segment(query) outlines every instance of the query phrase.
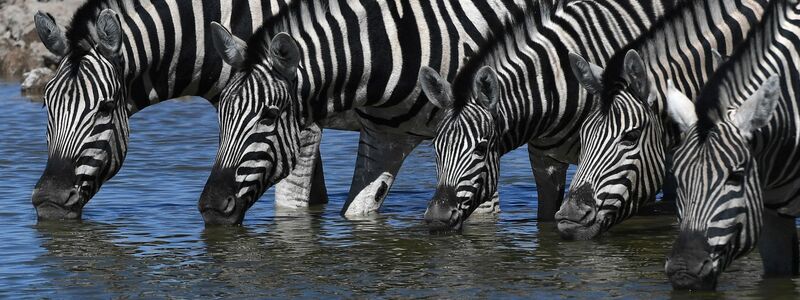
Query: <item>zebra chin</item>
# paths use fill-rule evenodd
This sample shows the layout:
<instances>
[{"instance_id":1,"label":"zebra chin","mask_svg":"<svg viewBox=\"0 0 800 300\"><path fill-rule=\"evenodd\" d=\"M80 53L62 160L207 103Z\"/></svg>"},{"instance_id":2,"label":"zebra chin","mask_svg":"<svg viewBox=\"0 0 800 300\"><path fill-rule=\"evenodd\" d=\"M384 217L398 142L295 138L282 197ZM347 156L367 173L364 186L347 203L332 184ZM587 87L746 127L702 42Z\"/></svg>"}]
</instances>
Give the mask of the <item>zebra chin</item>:
<instances>
[{"instance_id":1,"label":"zebra chin","mask_svg":"<svg viewBox=\"0 0 800 300\"><path fill-rule=\"evenodd\" d=\"M80 219L82 214L82 209L89 197L81 193L76 186L77 177L75 174L74 164L65 159L49 159L44 172L40 179L37 183L32 194L32 203L36 210L38 219L43 220L53 220Z\"/></svg>"}]
</instances>

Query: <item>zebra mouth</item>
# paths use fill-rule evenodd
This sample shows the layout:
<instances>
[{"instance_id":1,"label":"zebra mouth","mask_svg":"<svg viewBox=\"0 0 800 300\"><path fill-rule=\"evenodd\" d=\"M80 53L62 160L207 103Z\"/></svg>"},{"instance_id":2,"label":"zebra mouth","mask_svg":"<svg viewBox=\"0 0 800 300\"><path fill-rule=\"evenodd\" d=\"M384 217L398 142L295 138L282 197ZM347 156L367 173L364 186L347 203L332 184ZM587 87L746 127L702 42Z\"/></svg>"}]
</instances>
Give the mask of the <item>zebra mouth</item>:
<instances>
[{"instance_id":1,"label":"zebra mouth","mask_svg":"<svg viewBox=\"0 0 800 300\"><path fill-rule=\"evenodd\" d=\"M426 219L425 222L430 232L438 234L444 234L456 232L460 232L463 227L463 215L460 211L456 210L448 219Z\"/></svg>"},{"instance_id":2,"label":"zebra mouth","mask_svg":"<svg viewBox=\"0 0 800 300\"><path fill-rule=\"evenodd\" d=\"M586 211L580 212L582 213L579 217L560 214L557 214L556 219L559 230L564 231L573 231L591 227L597 224L597 215L595 209L587 209Z\"/></svg>"},{"instance_id":3,"label":"zebra mouth","mask_svg":"<svg viewBox=\"0 0 800 300\"><path fill-rule=\"evenodd\" d=\"M564 226L572 226L589 227L595 224L597 220L596 215L594 210L586 210L583 214L578 220L574 220L567 218L558 218L557 220L559 226L563 225Z\"/></svg>"},{"instance_id":4,"label":"zebra mouth","mask_svg":"<svg viewBox=\"0 0 800 300\"><path fill-rule=\"evenodd\" d=\"M230 196L224 199L221 206L206 206L201 208L200 210L206 225L238 225L242 224L245 213L246 207L244 203L248 203L243 199Z\"/></svg>"},{"instance_id":5,"label":"zebra mouth","mask_svg":"<svg viewBox=\"0 0 800 300\"><path fill-rule=\"evenodd\" d=\"M449 222L439 221L434 221L426 222L430 233L439 234L444 234L460 232L463 227L463 222L459 216L457 219L453 219Z\"/></svg>"},{"instance_id":6,"label":"zebra mouth","mask_svg":"<svg viewBox=\"0 0 800 300\"><path fill-rule=\"evenodd\" d=\"M68 191L68 195L63 195L67 200L63 202L50 198L53 196L35 197L33 201L34 207L36 209L38 220L45 220L80 219L83 207L86 203L86 198L80 190L80 189L76 187ZM42 190L37 189L34 194Z\"/></svg>"},{"instance_id":7,"label":"zebra mouth","mask_svg":"<svg viewBox=\"0 0 800 300\"><path fill-rule=\"evenodd\" d=\"M37 214L38 219L43 220L75 219L80 219L81 215L81 205L74 205L68 206L62 205L52 201L45 201L36 206L35 207Z\"/></svg>"},{"instance_id":8,"label":"zebra mouth","mask_svg":"<svg viewBox=\"0 0 800 300\"><path fill-rule=\"evenodd\" d=\"M601 226L602 222L599 222L598 217L594 212L590 211L583 215L584 216L577 221L573 219L563 218L557 218L557 228L562 238L568 240L588 240L598 236L601 232Z\"/></svg>"}]
</instances>

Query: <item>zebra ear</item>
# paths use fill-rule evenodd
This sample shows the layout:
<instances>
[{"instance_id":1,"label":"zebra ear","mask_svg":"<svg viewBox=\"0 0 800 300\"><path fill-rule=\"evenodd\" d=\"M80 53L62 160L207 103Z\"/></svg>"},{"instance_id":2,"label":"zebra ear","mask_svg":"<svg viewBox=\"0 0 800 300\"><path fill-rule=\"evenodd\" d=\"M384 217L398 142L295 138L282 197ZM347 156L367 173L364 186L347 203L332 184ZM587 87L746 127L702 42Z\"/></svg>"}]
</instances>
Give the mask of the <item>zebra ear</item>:
<instances>
[{"instance_id":1,"label":"zebra ear","mask_svg":"<svg viewBox=\"0 0 800 300\"><path fill-rule=\"evenodd\" d=\"M212 41L217 52L222 58L224 62L230 65L235 69L239 69L243 66L245 59L246 43L232 34L222 25L216 22L212 22L210 26L211 30Z\"/></svg>"},{"instance_id":2,"label":"zebra ear","mask_svg":"<svg viewBox=\"0 0 800 300\"><path fill-rule=\"evenodd\" d=\"M751 137L753 132L768 124L777 106L778 100L781 94L780 87L780 75L773 75L752 95L737 109L733 118L733 122L739 130L742 135L747 139Z\"/></svg>"},{"instance_id":3,"label":"zebra ear","mask_svg":"<svg viewBox=\"0 0 800 300\"><path fill-rule=\"evenodd\" d=\"M627 51L624 61L624 68L627 80L633 89L641 99L647 99L650 103L650 94L649 79L644 66L644 62L636 50L632 50Z\"/></svg>"},{"instance_id":4,"label":"zebra ear","mask_svg":"<svg viewBox=\"0 0 800 300\"><path fill-rule=\"evenodd\" d=\"M477 96L478 102L494 115L495 115L500 93L497 75L494 69L488 66L483 66L476 74L474 80L474 85L475 93Z\"/></svg>"},{"instance_id":5,"label":"zebra ear","mask_svg":"<svg viewBox=\"0 0 800 300\"><path fill-rule=\"evenodd\" d=\"M570 52L569 57L571 68L574 75L581 85L591 94L599 94L602 90L602 75L604 71L602 67L588 62L583 58L580 55Z\"/></svg>"},{"instance_id":6,"label":"zebra ear","mask_svg":"<svg viewBox=\"0 0 800 300\"><path fill-rule=\"evenodd\" d=\"M110 9L104 9L98 17L96 25L98 40L98 47L101 52L108 57L114 57L120 54L122 42L123 33L120 21L116 13Z\"/></svg>"},{"instance_id":7,"label":"zebra ear","mask_svg":"<svg viewBox=\"0 0 800 300\"><path fill-rule=\"evenodd\" d=\"M675 123L678 124L682 133L686 133L690 127L694 125L697 121L697 117L694 103L684 94L675 87L672 80L668 80L668 87L666 95L667 106L668 114Z\"/></svg>"},{"instance_id":8,"label":"zebra ear","mask_svg":"<svg viewBox=\"0 0 800 300\"><path fill-rule=\"evenodd\" d=\"M449 83L439 75L436 71L429 67L424 66L420 69L419 76L419 82L423 92L427 97L431 103L440 108L445 109L452 108L453 102L451 95L451 87Z\"/></svg>"},{"instance_id":9,"label":"zebra ear","mask_svg":"<svg viewBox=\"0 0 800 300\"><path fill-rule=\"evenodd\" d=\"M34 17L34 22L39 38L50 52L58 56L64 56L68 51L67 40L63 31L56 23L52 15L38 11Z\"/></svg>"},{"instance_id":10,"label":"zebra ear","mask_svg":"<svg viewBox=\"0 0 800 300\"><path fill-rule=\"evenodd\" d=\"M300 51L294 39L286 33L282 32L276 35L272 40L270 44L270 56L272 60L272 65L281 75L290 80L294 80L295 79L300 60Z\"/></svg>"}]
</instances>

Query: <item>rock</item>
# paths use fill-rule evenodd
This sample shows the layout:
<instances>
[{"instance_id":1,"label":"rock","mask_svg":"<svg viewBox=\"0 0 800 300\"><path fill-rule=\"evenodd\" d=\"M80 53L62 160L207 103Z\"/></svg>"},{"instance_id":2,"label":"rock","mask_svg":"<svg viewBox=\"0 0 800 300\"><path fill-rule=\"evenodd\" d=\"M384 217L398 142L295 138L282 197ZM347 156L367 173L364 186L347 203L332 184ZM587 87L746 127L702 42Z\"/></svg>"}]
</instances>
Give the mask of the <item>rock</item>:
<instances>
[{"instance_id":1,"label":"rock","mask_svg":"<svg viewBox=\"0 0 800 300\"><path fill-rule=\"evenodd\" d=\"M34 14L38 11L50 13L62 28L66 26L74 13L86 0L40 0L36 1L24 0L0 0L0 77L4 80L19 80L24 79L29 83L28 87L23 89L27 91L35 91L44 86L36 86L45 82L52 76L50 72L46 79L42 79L47 73L40 68L55 68L59 58L49 52L39 40L34 24Z\"/></svg>"},{"instance_id":2,"label":"rock","mask_svg":"<svg viewBox=\"0 0 800 300\"><path fill-rule=\"evenodd\" d=\"M21 84L22 94L29 97L39 96L42 95L44 87L47 83L54 75L54 73L51 69L42 67L44 68L37 68L25 73L24 75L24 79Z\"/></svg>"},{"instance_id":3,"label":"rock","mask_svg":"<svg viewBox=\"0 0 800 300\"><path fill-rule=\"evenodd\" d=\"M0 76L6 79L17 80L27 71L44 66L44 56L33 51L24 42L18 41L0 40Z\"/></svg>"}]
</instances>

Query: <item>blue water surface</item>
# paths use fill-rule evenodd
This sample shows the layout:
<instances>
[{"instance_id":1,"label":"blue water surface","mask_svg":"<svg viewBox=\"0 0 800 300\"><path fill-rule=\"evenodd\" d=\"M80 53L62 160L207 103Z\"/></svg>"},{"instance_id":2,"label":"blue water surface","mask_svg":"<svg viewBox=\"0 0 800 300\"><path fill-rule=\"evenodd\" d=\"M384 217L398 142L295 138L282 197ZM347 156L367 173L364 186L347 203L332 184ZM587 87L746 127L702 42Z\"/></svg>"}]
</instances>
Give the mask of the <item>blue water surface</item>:
<instances>
[{"instance_id":1,"label":"blue water surface","mask_svg":"<svg viewBox=\"0 0 800 300\"><path fill-rule=\"evenodd\" d=\"M595 241L573 242L560 240L552 224L536 222L536 192L525 149L516 150L502 158L501 213L495 217L473 218L461 234L430 235L421 220L435 183L435 166L430 142L423 143L407 160L379 216L351 221L338 216L352 177L358 133L325 130L322 148L330 204L303 210L275 210L271 190L249 211L243 227L205 229L196 204L212 164L218 141L216 114L212 106L202 99L173 100L142 110L131 119L131 145L123 168L85 208L82 222L37 222L29 196L46 163L46 113L41 104L19 96L19 84L0 84L0 190L5 194L0 219L0 298L74 298L315 297L557 298L683 298L687 293L673 293L663 273L664 258L674 239L676 228L673 216L637 217ZM798 279L762 279L759 256L755 253L734 264L722 277L718 292L699 295L711 298L769 298L775 296L798 297Z\"/></svg>"}]
</instances>

